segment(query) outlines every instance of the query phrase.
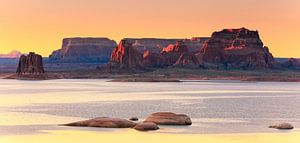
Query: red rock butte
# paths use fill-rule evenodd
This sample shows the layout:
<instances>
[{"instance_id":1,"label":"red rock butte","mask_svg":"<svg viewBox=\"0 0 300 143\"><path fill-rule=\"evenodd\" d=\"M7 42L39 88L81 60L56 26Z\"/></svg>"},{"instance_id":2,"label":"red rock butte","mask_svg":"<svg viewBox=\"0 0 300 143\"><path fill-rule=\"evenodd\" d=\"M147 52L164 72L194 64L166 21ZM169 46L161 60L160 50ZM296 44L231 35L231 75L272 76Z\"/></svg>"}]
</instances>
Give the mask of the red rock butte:
<instances>
[{"instance_id":1,"label":"red rock butte","mask_svg":"<svg viewBox=\"0 0 300 143\"><path fill-rule=\"evenodd\" d=\"M267 68L272 68L274 65L274 59L268 48L264 45L259 36L258 31L252 31L245 28L241 28L239 29L225 29L221 31L213 33L211 37L198 37L190 39L123 39L117 47L112 52L109 65L109 69L120 68L136 68L159 67L161 68L173 66L188 67L205 67L209 68L213 67L234 68L250 69Z\"/></svg>"},{"instance_id":2,"label":"red rock butte","mask_svg":"<svg viewBox=\"0 0 300 143\"><path fill-rule=\"evenodd\" d=\"M32 52L31 52L27 55L23 55L20 57L18 67L16 72L20 75L25 74L40 74L45 72L44 69L43 64L43 60L41 55L36 54Z\"/></svg>"}]
</instances>

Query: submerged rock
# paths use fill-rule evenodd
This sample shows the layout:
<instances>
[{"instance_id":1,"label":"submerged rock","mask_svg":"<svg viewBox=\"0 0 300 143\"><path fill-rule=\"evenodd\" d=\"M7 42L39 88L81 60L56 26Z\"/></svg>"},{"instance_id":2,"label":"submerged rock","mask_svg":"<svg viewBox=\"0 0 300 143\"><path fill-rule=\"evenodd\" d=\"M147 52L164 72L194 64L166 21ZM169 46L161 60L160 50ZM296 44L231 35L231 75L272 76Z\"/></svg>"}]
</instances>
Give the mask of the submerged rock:
<instances>
[{"instance_id":1,"label":"submerged rock","mask_svg":"<svg viewBox=\"0 0 300 143\"><path fill-rule=\"evenodd\" d=\"M287 123L280 123L282 124L272 125L268 127L271 128L272 128L284 130L290 130L294 128L291 124Z\"/></svg>"},{"instance_id":2,"label":"submerged rock","mask_svg":"<svg viewBox=\"0 0 300 143\"><path fill-rule=\"evenodd\" d=\"M184 114L177 114L169 112L157 112L159 113L154 113L149 116L149 118L148 116L144 122L152 122L159 125L191 125L192 123L190 117Z\"/></svg>"},{"instance_id":3,"label":"submerged rock","mask_svg":"<svg viewBox=\"0 0 300 143\"><path fill-rule=\"evenodd\" d=\"M135 126L134 129L141 131L152 131L160 129L159 128L157 125L157 124L150 122L146 122L144 123L140 123Z\"/></svg>"},{"instance_id":4,"label":"submerged rock","mask_svg":"<svg viewBox=\"0 0 300 143\"><path fill-rule=\"evenodd\" d=\"M125 119L115 118L102 117L98 117L93 119L81 121L72 123L66 124L66 126L70 126L87 127L91 127L108 128L131 128L137 125L136 124L136 123L129 121Z\"/></svg>"}]
</instances>

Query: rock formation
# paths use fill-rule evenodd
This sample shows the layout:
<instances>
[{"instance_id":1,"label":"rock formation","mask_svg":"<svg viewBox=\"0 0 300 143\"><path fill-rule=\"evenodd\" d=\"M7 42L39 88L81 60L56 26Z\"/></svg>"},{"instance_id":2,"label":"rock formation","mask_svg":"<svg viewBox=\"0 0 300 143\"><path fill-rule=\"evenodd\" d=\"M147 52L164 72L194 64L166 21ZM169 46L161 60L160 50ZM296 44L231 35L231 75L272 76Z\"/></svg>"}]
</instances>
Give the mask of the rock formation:
<instances>
[{"instance_id":1,"label":"rock formation","mask_svg":"<svg viewBox=\"0 0 300 143\"><path fill-rule=\"evenodd\" d=\"M170 45L162 50L161 55L161 59L163 60L160 60L159 65L160 63L161 67L171 66L175 64L178 59L179 59L182 54L189 53L189 49L188 48L183 41L179 41L174 45Z\"/></svg>"},{"instance_id":2,"label":"rock formation","mask_svg":"<svg viewBox=\"0 0 300 143\"><path fill-rule=\"evenodd\" d=\"M20 58L22 54L21 52L14 50L9 53L7 54L0 54L0 58L15 59Z\"/></svg>"},{"instance_id":3,"label":"rock formation","mask_svg":"<svg viewBox=\"0 0 300 143\"><path fill-rule=\"evenodd\" d=\"M138 124L133 128L139 131L152 131L160 129L159 128L157 124L150 122L146 123L148 122L144 123L140 123Z\"/></svg>"},{"instance_id":4,"label":"rock formation","mask_svg":"<svg viewBox=\"0 0 300 143\"><path fill-rule=\"evenodd\" d=\"M197 68L199 67L199 64L200 66L202 62L201 59L198 58L197 55L189 53L183 53L178 59L174 65L174 66L179 67Z\"/></svg>"},{"instance_id":5,"label":"rock formation","mask_svg":"<svg viewBox=\"0 0 300 143\"><path fill-rule=\"evenodd\" d=\"M203 47L206 42L211 38L209 37L194 37L190 39L184 39L183 41L184 45L188 48L188 51L192 53L196 53L200 51Z\"/></svg>"},{"instance_id":6,"label":"rock formation","mask_svg":"<svg viewBox=\"0 0 300 143\"><path fill-rule=\"evenodd\" d=\"M269 51L267 47L264 47L263 43L261 40L257 31L251 31L244 28L238 29L225 29L219 32L214 32L209 40L205 44L203 48L200 53L201 57L204 62L216 64L220 64L230 68L242 68L246 69L267 68L272 67L274 60L272 55Z\"/></svg>"},{"instance_id":7,"label":"rock formation","mask_svg":"<svg viewBox=\"0 0 300 143\"><path fill-rule=\"evenodd\" d=\"M126 69L141 68L150 67L152 68L173 66L177 61L182 54L187 53L194 53L199 52L207 39L208 38L188 39L184 39L186 40L180 39L127 39L122 40L118 46L113 50L111 57L110 63L108 67L111 68L117 68Z\"/></svg>"},{"instance_id":8,"label":"rock formation","mask_svg":"<svg viewBox=\"0 0 300 143\"><path fill-rule=\"evenodd\" d=\"M132 43L132 45L139 53L143 53L147 51L148 51L153 54L159 54L162 50L164 48L171 44L175 44L178 41L183 39L165 39L147 38L136 39L132 38L126 38L123 40L129 41L127 42Z\"/></svg>"},{"instance_id":9,"label":"rock formation","mask_svg":"<svg viewBox=\"0 0 300 143\"><path fill-rule=\"evenodd\" d=\"M269 128L273 128L281 130L290 130L295 128L290 124L288 123L280 123L282 124L278 124L269 126Z\"/></svg>"},{"instance_id":10,"label":"rock formation","mask_svg":"<svg viewBox=\"0 0 300 143\"><path fill-rule=\"evenodd\" d=\"M20 57L18 67L16 72L19 74L27 74L25 73L33 74L37 74L44 73L43 60L41 55L36 54L32 52L31 52L27 55L23 55Z\"/></svg>"},{"instance_id":11,"label":"rock formation","mask_svg":"<svg viewBox=\"0 0 300 143\"><path fill-rule=\"evenodd\" d=\"M136 123L129 121L125 119L115 118L102 117L98 117L93 119L82 121L66 124L66 126L71 126L88 127L92 127L109 128L131 128L137 125Z\"/></svg>"},{"instance_id":12,"label":"rock formation","mask_svg":"<svg viewBox=\"0 0 300 143\"><path fill-rule=\"evenodd\" d=\"M143 67L143 55L136 49L138 48L133 47L133 45L132 41L124 39L123 39L115 49L113 50L110 61L110 66L114 68L126 69L131 68L139 68Z\"/></svg>"},{"instance_id":13,"label":"rock formation","mask_svg":"<svg viewBox=\"0 0 300 143\"><path fill-rule=\"evenodd\" d=\"M253 31L243 28L238 29L225 29L219 32L214 32L210 38L204 37L198 37L190 39L174 39L170 40L154 39L124 39L119 46L115 48L111 56L110 65L118 65L117 68L128 68L145 67L160 68L174 66L178 67L209 68L224 68L253 69L270 68L274 67L275 62L273 56L269 51L268 47L264 46L257 31Z\"/></svg>"},{"instance_id":14,"label":"rock formation","mask_svg":"<svg viewBox=\"0 0 300 143\"><path fill-rule=\"evenodd\" d=\"M55 62L65 62L69 63L76 62L99 62L106 63L109 61L113 48L117 46L116 42L107 38L64 38L63 41L62 48L53 52L49 57L50 61Z\"/></svg>"},{"instance_id":15,"label":"rock formation","mask_svg":"<svg viewBox=\"0 0 300 143\"><path fill-rule=\"evenodd\" d=\"M177 114L169 112L157 112L152 114L148 117L146 118L144 122L151 122L160 125L192 125L192 121L191 121L190 117L184 114Z\"/></svg>"}]
</instances>

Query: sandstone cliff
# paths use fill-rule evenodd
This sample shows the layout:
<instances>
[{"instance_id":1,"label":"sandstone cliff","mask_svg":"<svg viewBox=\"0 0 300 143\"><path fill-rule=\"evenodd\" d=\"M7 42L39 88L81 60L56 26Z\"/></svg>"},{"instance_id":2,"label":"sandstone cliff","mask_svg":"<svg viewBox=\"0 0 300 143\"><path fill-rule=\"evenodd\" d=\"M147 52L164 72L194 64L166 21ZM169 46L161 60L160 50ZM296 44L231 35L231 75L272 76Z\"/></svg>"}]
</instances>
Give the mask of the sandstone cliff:
<instances>
[{"instance_id":1,"label":"sandstone cliff","mask_svg":"<svg viewBox=\"0 0 300 143\"><path fill-rule=\"evenodd\" d=\"M121 41L117 47L113 50L110 61L110 66L113 68L122 68L120 69L127 68L136 68L143 67L143 57L141 53L134 47L132 41L130 41L125 39Z\"/></svg>"},{"instance_id":2,"label":"sandstone cliff","mask_svg":"<svg viewBox=\"0 0 300 143\"><path fill-rule=\"evenodd\" d=\"M45 72L44 69L43 64L43 60L41 55L36 54L32 52L31 52L27 55L23 55L20 57L18 67L16 72L19 74L27 74L25 73L34 74L40 74Z\"/></svg>"},{"instance_id":3,"label":"sandstone cliff","mask_svg":"<svg viewBox=\"0 0 300 143\"><path fill-rule=\"evenodd\" d=\"M182 54L187 53L195 53L200 51L204 44L207 38L190 39L153 39L149 38L143 39L135 39L127 38L122 40L118 46L113 50L109 66L109 68L133 68L137 67L142 68L146 67L155 68L160 68L164 67L173 66L177 61Z\"/></svg>"},{"instance_id":4,"label":"sandstone cliff","mask_svg":"<svg viewBox=\"0 0 300 143\"><path fill-rule=\"evenodd\" d=\"M274 58L267 47L262 42L257 31L252 31L245 28L241 28L239 29L225 29L218 32L214 32L210 38L206 37L197 37L189 39L124 39L119 46L115 48L112 54L110 65L120 65L114 67L128 68L143 67L160 68L176 66L177 67L209 68L242 69L250 69L273 68L275 64Z\"/></svg>"},{"instance_id":5,"label":"sandstone cliff","mask_svg":"<svg viewBox=\"0 0 300 143\"><path fill-rule=\"evenodd\" d=\"M263 43L261 40L257 31L253 31L243 28L238 29L225 29L219 32L214 32L209 40L205 44L203 48L200 53L201 57L204 62L223 65L227 68L242 68L247 69L266 68L270 68L274 64L274 60L272 55L267 47L264 47Z\"/></svg>"},{"instance_id":6,"label":"sandstone cliff","mask_svg":"<svg viewBox=\"0 0 300 143\"><path fill-rule=\"evenodd\" d=\"M106 63L109 61L111 53L114 47L116 47L116 42L107 38L64 38L63 41L62 48L53 52L49 57L50 61L55 62L68 62L70 63L75 62L79 63L82 62L99 62Z\"/></svg>"}]
</instances>

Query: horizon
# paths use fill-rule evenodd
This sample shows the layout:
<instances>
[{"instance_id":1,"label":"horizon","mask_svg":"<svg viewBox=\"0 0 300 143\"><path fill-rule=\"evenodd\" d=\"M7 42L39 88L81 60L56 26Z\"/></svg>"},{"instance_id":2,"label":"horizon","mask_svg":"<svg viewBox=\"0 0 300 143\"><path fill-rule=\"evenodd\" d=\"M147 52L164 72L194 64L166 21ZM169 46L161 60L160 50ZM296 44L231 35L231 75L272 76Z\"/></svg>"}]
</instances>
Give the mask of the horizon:
<instances>
[{"instance_id":1,"label":"horizon","mask_svg":"<svg viewBox=\"0 0 300 143\"><path fill-rule=\"evenodd\" d=\"M259 1L247 0L241 2L237 0L229 0L225 2L218 0L211 1L207 0L196 0L178 1L166 0L162 1L156 0L151 1L125 0L121 1L117 0L108 1L102 0L90 0L86 1L82 0L73 0L71 3L66 0L44 0L42 3L37 0L29 0L25 1L15 0L0 0L0 54L10 53L8 52L15 50L25 53L32 51L42 55L44 57L48 57L53 51L61 48L63 38L74 37L105 37L114 40L118 43L122 38L165 38L170 39L177 38L210 37L213 32L227 29L245 27L251 30L257 30L265 46L269 47L271 53L276 57L300 57L300 44L297 36L300 31L300 19L298 14L300 11L300 1L296 0L291 0L287 1L281 0L267 0Z\"/></svg>"}]
</instances>

